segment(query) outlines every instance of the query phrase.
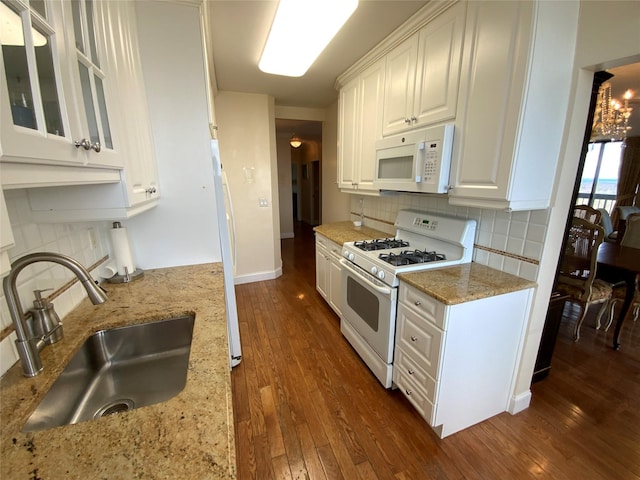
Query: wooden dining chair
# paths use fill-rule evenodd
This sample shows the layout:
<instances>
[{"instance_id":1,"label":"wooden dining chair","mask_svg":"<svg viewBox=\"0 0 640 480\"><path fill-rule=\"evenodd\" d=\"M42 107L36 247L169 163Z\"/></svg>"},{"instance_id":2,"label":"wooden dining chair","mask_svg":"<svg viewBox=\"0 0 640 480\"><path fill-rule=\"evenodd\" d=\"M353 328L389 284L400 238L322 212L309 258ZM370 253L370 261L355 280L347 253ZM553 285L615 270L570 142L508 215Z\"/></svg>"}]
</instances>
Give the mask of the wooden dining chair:
<instances>
[{"instance_id":1,"label":"wooden dining chair","mask_svg":"<svg viewBox=\"0 0 640 480\"><path fill-rule=\"evenodd\" d=\"M624 235L621 241L622 246L630 247L640 249L640 213L634 213L627 216L626 221L626 227Z\"/></svg>"},{"instance_id":2,"label":"wooden dining chair","mask_svg":"<svg viewBox=\"0 0 640 480\"><path fill-rule=\"evenodd\" d=\"M581 218L586 220L591 223L600 224L602 214L599 210L594 208L587 205L575 205L574 208L574 212L573 216L577 218Z\"/></svg>"},{"instance_id":3,"label":"wooden dining chair","mask_svg":"<svg viewBox=\"0 0 640 480\"><path fill-rule=\"evenodd\" d=\"M604 329L606 332L613 322L615 315L615 308L618 303L621 304L624 302L626 291L626 287L615 287L613 289L612 296L608 303L607 309L608 313L608 322ZM640 273L636 277L636 286L630 310L633 320L635 323L640 315ZM599 329L601 325L599 316L596 323L596 328Z\"/></svg>"},{"instance_id":4,"label":"wooden dining chair","mask_svg":"<svg viewBox=\"0 0 640 480\"><path fill-rule=\"evenodd\" d=\"M564 294L569 296L569 300L579 305L581 309L580 315L574 330L574 341L579 340L579 332L590 305L598 303L602 305L597 317L597 323L605 312L612 294L612 288L610 284L596 278L597 256L598 248L605 238L605 233L603 228L582 218L573 217L558 277L557 290Z\"/></svg>"}]
</instances>

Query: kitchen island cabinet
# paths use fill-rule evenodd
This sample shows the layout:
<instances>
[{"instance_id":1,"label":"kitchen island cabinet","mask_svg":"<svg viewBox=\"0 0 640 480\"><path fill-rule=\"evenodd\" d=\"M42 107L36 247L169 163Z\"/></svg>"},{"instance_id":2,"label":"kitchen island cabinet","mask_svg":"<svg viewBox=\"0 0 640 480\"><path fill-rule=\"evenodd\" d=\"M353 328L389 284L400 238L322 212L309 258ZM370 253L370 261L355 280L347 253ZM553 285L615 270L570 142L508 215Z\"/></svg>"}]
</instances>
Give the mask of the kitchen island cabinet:
<instances>
[{"instance_id":1,"label":"kitchen island cabinet","mask_svg":"<svg viewBox=\"0 0 640 480\"><path fill-rule=\"evenodd\" d=\"M441 438L454 433L509 409L513 379L519 357L535 283L480 265L471 263L457 266L400 275L400 279L393 375L393 382Z\"/></svg>"},{"instance_id":2,"label":"kitchen island cabinet","mask_svg":"<svg viewBox=\"0 0 640 480\"><path fill-rule=\"evenodd\" d=\"M529 2L482 1L468 3L452 165L450 183L449 204L512 210L548 209L560 154L573 73L571 60L574 53L579 5L568 2L533 1Z\"/></svg>"},{"instance_id":3,"label":"kitchen island cabinet","mask_svg":"<svg viewBox=\"0 0 640 480\"><path fill-rule=\"evenodd\" d=\"M106 303L94 307L87 299L64 319L65 339L42 350L43 372L35 378L23 378L19 364L14 365L0 380L1 409L0 414L0 477L15 480L39 478L47 479L132 478L158 479L177 478L236 479L234 432L222 264L204 264L146 271L143 278L127 284L106 284L108 298ZM182 392L168 401L91 421L23 434L21 429L31 413L77 350L89 335L98 330L183 315L196 314L186 384Z\"/></svg>"}]
</instances>

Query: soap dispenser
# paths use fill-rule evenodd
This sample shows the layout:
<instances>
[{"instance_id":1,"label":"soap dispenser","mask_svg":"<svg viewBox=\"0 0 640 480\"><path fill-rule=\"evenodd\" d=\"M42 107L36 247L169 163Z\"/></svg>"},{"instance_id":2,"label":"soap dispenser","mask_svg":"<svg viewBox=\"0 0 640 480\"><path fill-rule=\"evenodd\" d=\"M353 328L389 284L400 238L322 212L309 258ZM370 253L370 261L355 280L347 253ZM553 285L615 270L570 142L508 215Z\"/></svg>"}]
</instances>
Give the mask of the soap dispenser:
<instances>
[{"instance_id":1,"label":"soap dispenser","mask_svg":"<svg viewBox=\"0 0 640 480\"><path fill-rule=\"evenodd\" d=\"M41 293L53 289L46 289L44 290L34 290L35 299L34 306L30 311L32 315L34 334L48 344L52 344L57 342L63 338L63 331L62 324L57 314L54 309L54 305L50 302L48 302L42 298Z\"/></svg>"}]
</instances>

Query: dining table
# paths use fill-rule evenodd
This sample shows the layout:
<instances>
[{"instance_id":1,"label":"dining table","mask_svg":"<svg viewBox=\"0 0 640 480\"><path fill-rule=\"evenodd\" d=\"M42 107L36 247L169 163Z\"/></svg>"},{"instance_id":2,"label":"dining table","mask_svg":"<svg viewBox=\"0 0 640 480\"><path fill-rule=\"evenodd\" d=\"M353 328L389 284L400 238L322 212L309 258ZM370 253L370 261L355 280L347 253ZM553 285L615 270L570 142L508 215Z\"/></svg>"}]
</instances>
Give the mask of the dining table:
<instances>
[{"instance_id":1,"label":"dining table","mask_svg":"<svg viewBox=\"0 0 640 480\"><path fill-rule=\"evenodd\" d=\"M624 282L626 289L624 300L620 311L617 316L614 330L613 343L613 347L616 351L620 349L619 337L623 323L632 304L637 286L637 278L640 273L640 249L626 246L613 242L603 242L598 249L597 260L597 277L609 283L614 284Z\"/></svg>"}]
</instances>

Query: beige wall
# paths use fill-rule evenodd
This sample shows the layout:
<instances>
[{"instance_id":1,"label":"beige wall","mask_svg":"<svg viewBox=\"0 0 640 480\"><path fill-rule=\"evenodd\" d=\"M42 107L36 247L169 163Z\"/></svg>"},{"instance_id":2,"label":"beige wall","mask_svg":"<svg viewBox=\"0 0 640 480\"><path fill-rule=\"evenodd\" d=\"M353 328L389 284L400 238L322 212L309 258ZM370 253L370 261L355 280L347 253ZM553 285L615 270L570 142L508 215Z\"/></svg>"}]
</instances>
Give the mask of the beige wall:
<instances>
[{"instance_id":1,"label":"beige wall","mask_svg":"<svg viewBox=\"0 0 640 480\"><path fill-rule=\"evenodd\" d=\"M275 278L282 274L282 263L280 249L280 230L276 146L273 98L266 95L219 91L214 100L218 125L221 160L227 175L234 209L237 249L236 283L245 283ZM268 201L266 208L259 205L260 199Z\"/></svg>"},{"instance_id":2,"label":"beige wall","mask_svg":"<svg viewBox=\"0 0 640 480\"><path fill-rule=\"evenodd\" d=\"M350 203L351 195L339 191L337 187L337 142L338 120L338 102L336 102L326 109L325 120L323 124L322 143L323 158L322 165L322 223L326 223L349 220Z\"/></svg>"}]
</instances>

